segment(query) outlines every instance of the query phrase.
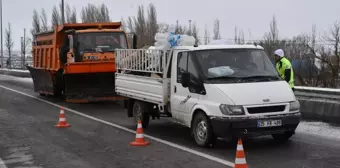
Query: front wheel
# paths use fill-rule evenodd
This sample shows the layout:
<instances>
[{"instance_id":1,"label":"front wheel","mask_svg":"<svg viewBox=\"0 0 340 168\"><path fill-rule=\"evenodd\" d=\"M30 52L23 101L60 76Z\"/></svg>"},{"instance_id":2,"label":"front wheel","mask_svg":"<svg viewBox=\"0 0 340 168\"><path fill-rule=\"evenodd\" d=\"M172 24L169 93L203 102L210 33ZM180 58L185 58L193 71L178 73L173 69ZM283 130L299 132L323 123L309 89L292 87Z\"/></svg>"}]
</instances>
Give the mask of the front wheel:
<instances>
[{"instance_id":1,"label":"front wheel","mask_svg":"<svg viewBox=\"0 0 340 168\"><path fill-rule=\"evenodd\" d=\"M214 146L216 142L217 138L214 134L213 131L213 129L208 118L207 117L204 113L199 113L194 116L192 128L192 134L197 145L204 147L207 147Z\"/></svg>"},{"instance_id":2,"label":"front wheel","mask_svg":"<svg viewBox=\"0 0 340 168\"><path fill-rule=\"evenodd\" d=\"M141 101L137 100L135 100L133 106L133 110L132 108L134 117L136 123L138 123L139 118L140 119L142 123L142 127L145 128L147 128L149 124L150 118L150 117L147 112L148 108L147 104Z\"/></svg>"},{"instance_id":3,"label":"front wheel","mask_svg":"<svg viewBox=\"0 0 340 168\"><path fill-rule=\"evenodd\" d=\"M276 141L280 143L283 143L287 141L294 135L294 131L289 131L279 134L272 134L272 136L274 139Z\"/></svg>"}]
</instances>

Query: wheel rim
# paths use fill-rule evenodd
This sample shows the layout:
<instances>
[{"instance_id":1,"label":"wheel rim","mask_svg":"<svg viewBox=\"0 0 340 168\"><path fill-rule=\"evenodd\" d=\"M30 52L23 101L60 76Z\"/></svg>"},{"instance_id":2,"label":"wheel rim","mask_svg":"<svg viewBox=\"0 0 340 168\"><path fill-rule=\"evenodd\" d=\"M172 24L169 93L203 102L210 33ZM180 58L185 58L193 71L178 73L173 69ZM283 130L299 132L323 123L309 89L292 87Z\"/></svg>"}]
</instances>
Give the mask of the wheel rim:
<instances>
[{"instance_id":1,"label":"wheel rim","mask_svg":"<svg viewBox=\"0 0 340 168\"><path fill-rule=\"evenodd\" d=\"M207 137L207 123L204 121L200 121L197 125L196 132L197 138L201 141L205 141Z\"/></svg>"}]
</instances>

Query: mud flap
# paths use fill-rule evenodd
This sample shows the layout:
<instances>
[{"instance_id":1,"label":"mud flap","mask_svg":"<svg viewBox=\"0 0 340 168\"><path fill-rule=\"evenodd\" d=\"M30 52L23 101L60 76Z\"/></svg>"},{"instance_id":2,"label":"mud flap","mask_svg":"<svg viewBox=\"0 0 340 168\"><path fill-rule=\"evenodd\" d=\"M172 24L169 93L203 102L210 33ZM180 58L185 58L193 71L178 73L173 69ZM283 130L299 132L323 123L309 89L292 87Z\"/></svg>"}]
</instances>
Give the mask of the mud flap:
<instances>
[{"instance_id":1,"label":"mud flap","mask_svg":"<svg viewBox=\"0 0 340 168\"><path fill-rule=\"evenodd\" d=\"M106 72L104 73L92 73L64 74L65 88L65 96L66 100L78 100L78 102L86 102L101 101L110 100L114 99L114 97L118 96L115 91L114 84L115 86L115 74L111 72Z\"/></svg>"},{"instance_id":2,"label":"mud flap","mask_svg":"<svg viewBox=\"0 0 340 168\"><path fill-rule=\"evenodd\" d=\"M54 95L53 75L52 73L44 69L38 69L30 66L26 66L30 73L32 77L34 85L34 91L38 93L48 94L50 95Z\"/></svg>"}]
</instances>

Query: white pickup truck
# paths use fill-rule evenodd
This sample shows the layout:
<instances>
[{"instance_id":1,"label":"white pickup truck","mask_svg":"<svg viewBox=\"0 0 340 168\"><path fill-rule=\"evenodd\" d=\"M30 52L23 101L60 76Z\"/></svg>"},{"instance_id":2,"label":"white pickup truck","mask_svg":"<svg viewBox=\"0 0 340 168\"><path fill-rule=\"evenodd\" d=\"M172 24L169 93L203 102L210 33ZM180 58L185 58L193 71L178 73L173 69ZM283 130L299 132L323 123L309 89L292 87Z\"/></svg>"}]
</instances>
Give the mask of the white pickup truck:
<instances>
[{"instance_id":1,"label":"white pickup truck","mask_svg":"<svg viewBox=\"0 0 340 168\"><path fill-rule=\"evenodd\" d=\"M170 50L142 49L124 49L116 50L116 62L117 72L115 76L115 93L129 98L125 106L128 110L128 117L134 117L142 120L142 124L145 129L149 124L150 117L155 118L162 116L172 117L173 121L190 128L194 140L200 146L209 147L216 142L217 137L228 138L236 138L245 136L272 135L274 139L283 142L289 139L295 132L301 118L300 105L287 82L281 79L273 65L261 46L255 45L203 45L199 46L177 46Z\"/></svg>"}]
</instances>

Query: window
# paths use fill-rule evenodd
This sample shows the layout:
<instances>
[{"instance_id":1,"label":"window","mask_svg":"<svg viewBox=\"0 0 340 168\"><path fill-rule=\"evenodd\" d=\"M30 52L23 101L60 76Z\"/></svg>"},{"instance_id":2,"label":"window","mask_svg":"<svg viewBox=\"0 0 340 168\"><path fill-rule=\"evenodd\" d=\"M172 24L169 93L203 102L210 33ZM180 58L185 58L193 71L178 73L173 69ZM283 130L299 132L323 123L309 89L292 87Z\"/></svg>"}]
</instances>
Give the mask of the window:
<instances>
[{"instance_id":1,"label":"window","mask_svg":"<svg viewBox=\"0 0 340 168\"><path fill-rule=\"evenodd\" d=\"M253 64L255 64L257 68L258 69L262 71L266 71L267 70L267 66L268 66L266 61L267 60L263 59L263 54L261 52L255 51L250 51L249 53L252 60L251 60Z\"/></svg>"},{"instance_id":2,"label":"window","mask_svg":"<svg viewBox=\"0 0 340 168\"><path fill-rule=\"evenodd\" d=\"M203 71L202 75L206 78L234 77L235 78L246 78L254 76L278 76L275 69L268 57L263 50L255 49L215 49L213 50L209 50L195 51L195 55Z\"/></svg>"},{"instance_id":3,"label":"window","mask_svg":"<svg viewBox=\"0 0 340 168\"><path fill-rule=\"evenodd\" d=\"M185 71L187 71L188 59L188 53L186 52L180 52L178 53L177 62L177 83L181 83L181 74Z\"/></svg>"},{"instance_id":4,"label":"window","mask_svg":"<svg viewBox=\"0 0 340 168\"><path fill-rule=\"evenodd\" d=\"M196 68L193 61L192 55L190 54L188 58L188 66L187 70L191 75L197 79L199 78L199 76Z\"/></svg>"},{"instance_id":5,"label":"window","mask_svg":"<svg viewBox=\"0 0 340 168\"><path fill-rule=\"evenodd\" d=\"M78 34L78 39L79 50L82 52L97 52L97 48L98 49L104 52L110 52L115 50L116 49L126 49L128 48L127 44L127 40L125 34L121 32L92 32L90 33L82 33Z\"/></svg>"}]
</instances>

